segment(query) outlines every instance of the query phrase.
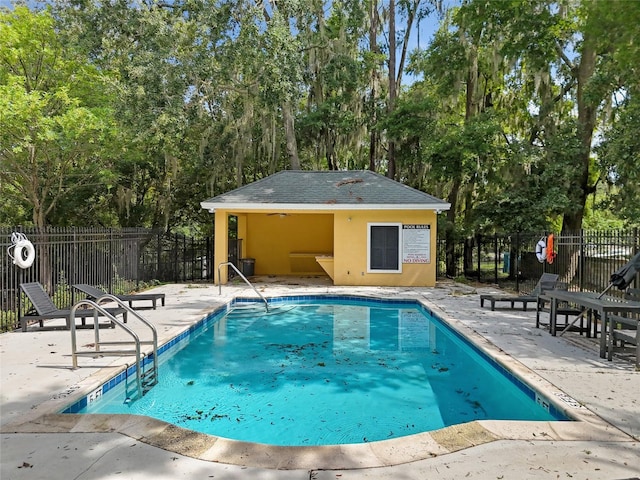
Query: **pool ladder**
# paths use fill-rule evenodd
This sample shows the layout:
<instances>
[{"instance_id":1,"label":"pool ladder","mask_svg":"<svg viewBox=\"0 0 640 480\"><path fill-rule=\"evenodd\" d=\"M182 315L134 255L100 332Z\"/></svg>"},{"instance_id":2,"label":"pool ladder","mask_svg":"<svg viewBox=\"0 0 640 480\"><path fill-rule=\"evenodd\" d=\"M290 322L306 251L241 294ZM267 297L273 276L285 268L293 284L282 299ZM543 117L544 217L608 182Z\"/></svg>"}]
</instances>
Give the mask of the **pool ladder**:
<instances>
[{"instance_id":1,"label":"pool ladder","mask_svg":"<svg viewBox=\"0 0 640 480\"><path fill-rule=\"evenodd\" d=\"M157 331L154 325L133 309L113 295L105 294L94 301L86 299L78 302L71 308L70 321L72 352L72 359L73 369L78 368L78 356L118 356L135 355L136 390L138 398L147 393L158 381L157 348ZM94 333L95 337L94 350L78 350L77 345L75 319L77 308L86 306L92 307L94 311ZM108 318L114 326L120 327L133 338L129 341L101 341L99 332L98 313ZM150 329L152 333L152 340L141 340L138 334L126 324L126 318L130 318L128 314L132 315ZM121 321L99 304L104 301L112 301L125 310L127 316ZM133 345L133 349L102 350L101 346L118 346ZM141 349L141 345L153 345L152 355L146 356L147 362L145 362L145 355ZM147 363L152 367L144 370Z\"/></svg>"},{"instance_id":2,"label":"pool ladder","mask_svg":"<svg viewBox=\"0 0 640 480\"><path fill-rule=\"evenodd\" d=\"M238 269L232 262L223 262L218 265L218 276L219 294L221 294L222 283L221 280L221 267L226 265L231 266L234 271L251 287L262 300L264 302L267 313L269 312L269 307L268 302L266 299L255 287Z\"/></svg>"}]
</instances>

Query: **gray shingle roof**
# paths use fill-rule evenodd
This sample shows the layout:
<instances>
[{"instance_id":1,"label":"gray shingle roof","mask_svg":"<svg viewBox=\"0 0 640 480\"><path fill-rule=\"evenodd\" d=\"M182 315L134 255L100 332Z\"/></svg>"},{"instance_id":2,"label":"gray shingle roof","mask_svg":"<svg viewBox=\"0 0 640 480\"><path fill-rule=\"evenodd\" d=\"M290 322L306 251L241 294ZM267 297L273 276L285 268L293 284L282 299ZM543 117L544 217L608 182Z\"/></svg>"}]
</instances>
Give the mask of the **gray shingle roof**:
<instances>
[{"instance_id":1,"label":"gray shingle roof","mask_svg":"<svg viewBox=\"0 0 640 480\"><path fill-rule=\"evenodd\" d=\"M397 209L448 210L450 206L447 202L370 171L299 171L285 170L239 188L201 202L203 208L211 210L221 207L232 209L247 209L272 210L276 208L319 209L331 210L348 209Z\"/></svg>"}]
</instances>

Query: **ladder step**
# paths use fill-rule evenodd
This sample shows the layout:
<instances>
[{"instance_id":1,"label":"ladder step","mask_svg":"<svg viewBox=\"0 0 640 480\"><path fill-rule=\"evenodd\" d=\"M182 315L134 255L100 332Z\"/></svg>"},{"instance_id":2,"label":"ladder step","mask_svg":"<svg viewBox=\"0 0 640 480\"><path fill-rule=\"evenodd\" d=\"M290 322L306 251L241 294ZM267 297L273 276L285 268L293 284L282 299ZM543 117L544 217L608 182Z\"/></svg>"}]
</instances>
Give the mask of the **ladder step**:
<instances>
[{"instance_id":1,"label":"ladder step","mask_svg":"<svg viewBox=\"0 0 640 480\"><path fill-rule=\"evenodd\" d=\"M152 368L141 373L141 383L143 391L143 395L151 389L155 385L158 383L157 377L157 373L156 368Z\"/></svg>"},{"instance_id":2,"label":"ladder step","mask_svg":"<svg viewBox=\"0 0 640 480\"><path fill-rule=\"evenodd\" d=\"M144 383L143 381L142 386L143 394L144 394L151 390L157 383L158 382L148 383Z\"/></svg>"}]
</instances>

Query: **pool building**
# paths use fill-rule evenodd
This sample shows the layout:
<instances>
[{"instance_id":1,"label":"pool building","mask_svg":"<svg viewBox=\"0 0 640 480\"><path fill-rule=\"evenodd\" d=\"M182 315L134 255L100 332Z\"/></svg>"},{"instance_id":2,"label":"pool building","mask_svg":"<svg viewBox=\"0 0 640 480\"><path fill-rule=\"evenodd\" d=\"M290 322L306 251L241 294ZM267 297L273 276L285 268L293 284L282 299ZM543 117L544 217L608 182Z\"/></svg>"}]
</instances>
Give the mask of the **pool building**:
<instances>
[{"instance_id":1,"label":"pool building","mask_svg":"<svg viewBox=\"0 0 640 480\"><path fill-rule=\"evenodd\" d=\"M437 214L450 208L450 203L370 171L282 171L252 183L201 202L201 207L215 214L214 272L231 257L230 230L235 228L238 248L237 256L248 275L300 276L311 275L327 275L336 286L436 286L436 270ZM221 283L227 283L227 266L221 266Z\"/></svg>"}]
</instances>

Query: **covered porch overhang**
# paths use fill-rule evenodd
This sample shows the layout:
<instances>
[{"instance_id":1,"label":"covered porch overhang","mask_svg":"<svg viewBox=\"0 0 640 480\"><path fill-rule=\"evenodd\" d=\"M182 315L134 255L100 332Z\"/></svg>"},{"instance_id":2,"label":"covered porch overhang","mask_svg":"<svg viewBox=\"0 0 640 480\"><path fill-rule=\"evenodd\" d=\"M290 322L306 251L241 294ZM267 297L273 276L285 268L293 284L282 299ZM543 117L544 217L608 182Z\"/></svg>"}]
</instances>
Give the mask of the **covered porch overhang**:
<instances>
[{"instance_id":1,"label":"covered porch overhang","mask_svg":"<svg viewBox=\"0 0 640 480\"><path fill-rule=\"evenodd\" d=\"M254 260L254 275L293 276L327 276L333 280L334 229L335 217L333 211L293 208L222 208L218 207L211 210L215 214L214 247L214 257L216 272L220 272L215 283L227 284L230 266L224 265L229 259L230 219L235 218L235 233L239 242L238 258Z\"/></svg>"}]
</instances>

